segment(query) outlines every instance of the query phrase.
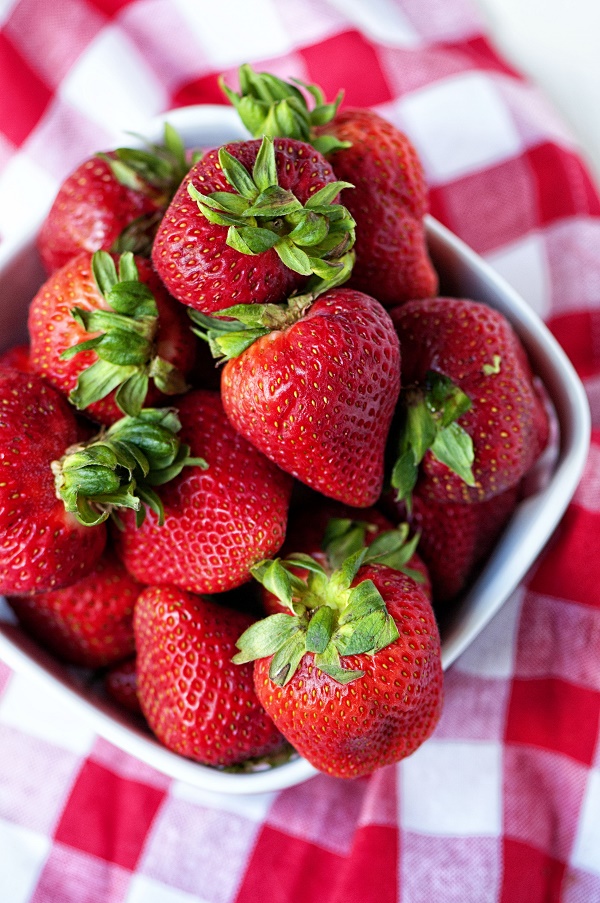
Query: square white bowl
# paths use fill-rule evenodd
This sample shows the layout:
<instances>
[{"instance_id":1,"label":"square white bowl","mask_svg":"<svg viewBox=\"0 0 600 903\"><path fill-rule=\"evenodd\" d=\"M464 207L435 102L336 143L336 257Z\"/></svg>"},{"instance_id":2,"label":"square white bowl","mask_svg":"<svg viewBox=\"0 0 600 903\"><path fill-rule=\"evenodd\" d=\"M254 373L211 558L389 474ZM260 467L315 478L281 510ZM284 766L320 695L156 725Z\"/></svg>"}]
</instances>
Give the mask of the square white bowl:
<instances>
[{"instance_id":1,"label":"square white bowl","mask_svg":"<svg viewBox=\"0 0 600 903\"><path fill-rule=\"evenodd\" d=\"M428 216L426 225L431 256L441 279L443 293L482 301L504 313L524 343L535 371L543 381L556 416L557 438L551 472L542 487L520 503L475 585L459 603L442 631L442 660L447 669L480 632L513 592L542 550L569 503L583 471L590 442L590 414L585 392L570 362L542 321L518 294L477 255L437 221ZM66 704L75 705L99 735L163 773L206 790L236 794L272 791L295 785L317 774L313 767L300 757L268 770L237 774L202 766L168 751L134 718L104 697L79 670L62 666L20 630L0 596L0 656L12 668L60 689ZM0 245L0 351L26 339L26 307L44 278L33 235ZM177 128L188 146L208 148L247 136L232 108L217 106L196 106L171 111L150 124L145 137L159 141L165 119ZM123 143L131 144L130 136L123 136ZM40 225L45 212L40 210Z\"/></svg>"}]
</instances>

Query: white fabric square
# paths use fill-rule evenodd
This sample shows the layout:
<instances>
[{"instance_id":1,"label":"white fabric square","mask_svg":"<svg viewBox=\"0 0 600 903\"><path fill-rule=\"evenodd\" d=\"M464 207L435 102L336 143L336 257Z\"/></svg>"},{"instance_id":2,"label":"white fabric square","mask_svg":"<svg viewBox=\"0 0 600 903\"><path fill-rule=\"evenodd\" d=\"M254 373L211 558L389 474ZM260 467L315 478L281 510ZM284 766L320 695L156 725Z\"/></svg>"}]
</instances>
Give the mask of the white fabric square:
<instances>
[{"instance_id":1,"label":"white fabric square","mask_svg":"<svg viewBox=\"0 0 600 903\"><path fill-rule=\"evenodd\" d=\"M287 53L293 48L288 32L283 26L275 4L268 0L253 0L252 4L244 0L228 0L226 14L220 4L199 3L195 0L173 0L173 5L185 20L189 29L196 34L198 42L215 67L237 66L242 61L258 60ZM231 27L230 22L235 22L235 28Z\"/></svg>"},{"instance_id":2,"label":"white fabric square","mask_svg":"<svg viewBox=\"0 0 600 903\"><path fill-rule=\"evenodd\" d=\"M194 893L190 895L184 891L171 887L140 874L133 874L124 903L208 903L205 899Z\"/></svg>"},{"instance_id":3,"label":"white fabric square","mask_svg":"<svg viewBox=\"0 0 600 903\"><path fill-rule=\"evenodd\" d=\"M500 896L501 839L493 837L435 837L407 832L402 839L400 847L400 885L402 889L402 900L412 903L498 903Z\"/></svg>"},{"instance_id":4,"label":"white fabric square","mask_svg":"<svg viewBox=\"0 0 600 903\"><path fill-rule=\"evenodd\" d=\"M483 835L497 836L501 833L502 813L501 790L502 784L501 745L497 743L439 741L433 738L400 764L400 822L403 829L422 833L452 836Z\"/></svg>"},{"instance_id":5,"label":"white fabric square","mask_svg":"<svg viewBox=\"0 0 600 903\"><path fill-rule=\"evenodd\" d=\"M493 79L476 72L466 72L431 84L400 100L398 106L401 125L414 143L421 156L429 185L446 182L500 162L519 153L522 147L517 129L496 89Z\"/></svg>"},{"instance_id":6,"label":"white fabric square","mask_svg":"<svg viewBox=\"0 0 600 903\"><path fill-rule=\"evenodd\" d=\"M362 0L330 0L334 6L350 19L353 24L366 35L372 39L387 45L399 47L411 47L419 45L421 41L420 36L394 0L371 0L367 3Z\"/></svg>"},{"instance_id":7,"label":"white fabric square","mask_svg":"<svg viewBox=\"0 0 600 903\"><path fill-rule=\"evenodd\" d=\"M175 781L171 787L171 796L195 805L224 812L229 812L254 822L262 823L265 819L270 808L277 795L273 793L260 793L241 796L225 793L219 793L201 789L185 782Z\"/></svg>"},{"instance_id":8,"label":"white fabric square","mask_svg":"<svg viewBox=\"0 0 600 903\"><path fill-rule=\"evenodd\" d=\"M571 859L571 864L596 874L600 876L600 770L594 768L590 773L575 842Z\"/></svg>"},{"instance_id":9,"label":"white fabric square","mask_svg":"<svg viewBox=\"0 0 600 903\"><path fill-rule=\"evenodd\" d=\"M591 309L600 309L600 256L597 251L600 246L600 220L591 217L581 216L560 220L546 230L546 241L552 290L552 311L554 316Z\"/></svg>"},{"instance_id":10,"label":"white fabric square","mask_svg":"<svg viewBox=\"0 0 600 903\"><path fill-rule=\"evenodd\" d=\"M15 673L0 701L0 721L19 730L45 740L55 745L81 755L86 755L92 746L95 734L74 706L58 689L40 680L30 679Z\"/></svg>"},{"instance_id":11,"label":"white fabric square","mask_svg":"<svg viewBox=\"0 0 600 903\"><path fill-rule=\"evenodd\" d=\"M60 95L91 118L109 128L117 135L123 130L142 132L148 120L166 106L167 94L135 47L117 26L110 26L102 30L71 69L60 87Z\"/></svg>"},{"instance_id":12,"label":"white fabric square","mask_svg":"<svg viewBox=\"0 0 600 903\"><path fill-rule=\"evenodd\" d=\"M28 903L36 885L51 845L50 839L34 832L0 819L0 884L2 900L8 903Z\"/></svg>"},{"instance_id":13,"label":"white fabric square","mask_svg":"<svg viewBox=\"0 0 600 903\"><path fill-rule=\"evenodd\" d=\"M600 513L600 448L595 444L590 447L583 477L575 493L573 502L588 511L595 513Z\"/></svg>"},{"instance_id":14,"label":"white fabric square","mask_svg":"<svg viewBox=\"0 0 600 903\"><path fill-rule=\"evenodd\" d=\"M498 250L486 255L487 260L510 284L543 320L549 315L551 308L551 289L546 248L543 236L537 232L530 235Z\"/></svg>"},{"instance_id":15,"label":"white fabric square","mask_svg":"<svg viewBox=\"0 0 600 903\"><path fill-rule=\"evenodd\" d=\"M44 170L27 157L25 153L21 152L14 155L0 175L0 235L13 239L25 235L38 226L42 214L50 205L55 195L57 184Z\"/></svg>"},{"instance_id":16,"label":"white fabric square","mask_svg":"<svg viewBox=\"0 0 600 903\"><path fill-rule=\"evenodd\" d=\"M13 8L17 5L18 0L0 0L0 25L2 25L9 17Z\"/></svg>"},{"instance_id":17,"label":"white fabric square","mask_svg":"<svg viewBox=\"0 0 600 903\"><path fill-rule=\"evenodd\" d=\"M514 671L514 664L517 630L524 594L524 587L519 587L509 598L486 627L456 661L453 666L461 671L488 678L510 679Z\"/></svg>"}]
</instances>

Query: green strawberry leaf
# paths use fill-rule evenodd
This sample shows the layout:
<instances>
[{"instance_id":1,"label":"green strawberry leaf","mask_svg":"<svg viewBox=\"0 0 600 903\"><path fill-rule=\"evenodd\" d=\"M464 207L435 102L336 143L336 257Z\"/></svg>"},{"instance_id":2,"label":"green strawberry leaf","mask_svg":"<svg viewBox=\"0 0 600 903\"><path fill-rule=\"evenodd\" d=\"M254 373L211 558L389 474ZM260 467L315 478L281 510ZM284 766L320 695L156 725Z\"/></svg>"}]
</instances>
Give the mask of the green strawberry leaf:
<instances>
[{"instance_id":1,"label":"green strawberry leaf","mask_svg":"<svg viewBox=\"0 0 600 903\"><path fill-rule=\"evenodd\" d=\"M475 486L475 480L472 469L474 458L474 451L472 439L466 431L454 421L438 433L431 447L431 451L438 460L445 464L463 480L469 486Z\"/></svg>"},{"instance_id":2,"label":"green strawberry leaf","mask_svg":"<svg viewBox=\"0 0 600 903\"><path fill-rule=\"evenodd\" d=\"M346 684L363 677L365 672L360 670L343 669L338 651L334 643L331 641L323 652L315 655L314 660L316 667L339 683Z\"/></svg>"},{"instance_id":3,"label":"green strawberry leaf","mask_svg":"<svg viewBox=\"0 0 600 903\"><path fill-rule=\"evenodd\" d=\"M332 608L324 605L316 609L310 620L306 631L305 646L306 650L311 652L320 653L324 652L328 645L332 637L335 625L335 614Z\"/></svg>"},{"instance_id":4,"label":"green strawberry leaf","mask_svg":"<svg viewBox=\"0 0 600 903\"><path fill-rule=\"evenodd\" d=\"M287 614L282 613L271 615L264 619L257 621L245 630L236 642L236 646L239 650L232 659L235 664L239 664L274 655L279 649L296 635L300 629L297 620Z\"/></svg>"}]
</instances>

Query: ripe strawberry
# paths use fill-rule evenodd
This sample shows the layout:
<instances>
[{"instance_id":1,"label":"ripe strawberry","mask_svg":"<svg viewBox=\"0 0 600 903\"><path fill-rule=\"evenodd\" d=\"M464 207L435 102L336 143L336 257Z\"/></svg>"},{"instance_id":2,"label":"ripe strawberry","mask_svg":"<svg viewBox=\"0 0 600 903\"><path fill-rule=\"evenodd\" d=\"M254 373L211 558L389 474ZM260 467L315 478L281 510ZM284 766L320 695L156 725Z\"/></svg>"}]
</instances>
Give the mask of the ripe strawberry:
<instances>
[{"instance_id":1,"label":"ripe strawberry","mask_svg":"<svg viewBox=\"0 0 600 903\"><path fill-rule=\"evenodd\" d=\"M103 667L123 660L134 652L133 611L135 600L144 587L132 578L109 549L88 574L69 586L48 592L7 598L23 629L65 663L91 668Z\"/></svg>"},{"instance_id":2,"label":"ripe strawberry","mask_svg":"<svg viewBox=\"0 0 600 903\"><path fill-rule=\"evenodd\" d=\"M358 508L373 505L382 490L384 448L399 389L399 346L389 315L378 302L363 293L337 287L320 296L307 310L293 305L293 298L287 309L242 305L228 309L230 316L240 317L238 324L214 322L206 333L215 351L232 357L222 371L221 390L224 408L234 427L276 464L321 493ZM233 327L242 331L218 333Z\"/></svg>"},{"instance_id":3,"label":"ripe strawberry","mask_svg":"<svg viewBox=\"0 0 600 903\"><path fill-rule=\"evenodd\" d=\"M75 582L91 570L102 555L106 537L105 526L87 527L78 522L73 514L66 511L63 503L56 495L54 477L51 466L77 439L77 426L74 413L60 394L34 374L25 374L13 369L0 369L0 461L3 465L0 483L0 594L11 595L46 591Z\"/></svg>"},{"instance_id":4,"label":"ripe strawberry","mask_svg":"<svg viewBox=\"0 0 600 903\"><path fill-rule=\"evenodd\" d=\"M53 274L40 289L32 301L29 310L29 328L32 366L89 416L102 423L112 423L126 413L136 416L143 407L158 403L168 395L180 394L186 390L185 375L193 368L195 357L195 344L184 309L168 295L148 262L127 252L120 256L118 273L112 257L102 250L93 255L83 252Z\"/></svg>"},{"instance_id":5,"label":"ripe strawberry","mask_svg":"<svg viewBox=\"0 0 600 903\"><path fill-rule=\"evenodd\" d=\"M293 556L284 561L263 561L252 573L287 605L292 614L274 614L250 627L238 640L239 653L233 659L237 664L253 660L255 688L262 705L291 745L317 768L333 776L349 778L369 774L412 753L431 734L439 718L442 704L442 674L439 633L430 603L420 586L407 575L381 564L362 565L365 549L349 557L330 578L310 556ZM311 570L305 585L289 573L297 564Z\"/></svg>"},{"instance_id":6,"label":"ripe strawberry","mask_svg":"<svg viewBox=\"0 0 600 903\"><path fill-rule=\"evenodd\" d=\"M548 436L548 418L534 385L530 365L518 337L505 317L485 304L464 299L438 298L411 301L390 311L402 348L402 391L400 405L402 416L399 444L399 455L391 480L401 498L408 498L416 483L420 497L441 502L483 501L517 484L537 459Z\"/></svg>"},{"instance_id":7,"label":"ripe strawberry","mask_svg":"<svg viewBox=\"0 0 600 903\"><path fill-rule=\"evenodd\" d=\"M32 366L30 356L30 349L28 343L13 346L0 354L0 367L15 369L25 373L30 373L35 372Z\"/></svg>"},{"instance_id":8,"label":"ripe strawberry","mask_svg":"<svg viewBox=\"0 0 600 903\"><path fill-rule=\"evenodd\" d=\"M420 535L418 551L427 566L432 585L434 605L443 605L446 612L448 603L471 585L492 551L515 509L521 491L518 484L484 501L467 503L453 502L440 503L420 496L418 490L412 495L412 513L408 517L404 503L395 501L393 492L386 495L381 504L392 520L398 519L403 522L408 518L411 525Z\"/></svg>"},{"instance_id":9,"label":"ripe strawberry","mask_svg":"<svg viewBox=\"0 0 600 903\"><path fill-rule=\"evenodd\" d=\"M167 124L164 145L148 145L147 149L122 148L84 160L63 182L39 233L37 245L48 274L63 266L79 252L102 250L118 253L128 251L149 257L153 238L159 222L171 198L191 164L177 133Z\"/></svg>"},{"instance_id":10,"label":"ripe strawberry","mask_svg":"<svg viewBox=\"0 0 600 903\"><path fill-rule=\"evenodd\" d=\"M349 555L367 547L364 563L381 563L401 571L417 581L427 596L431 599L431 585L425 564L415 550L419 539L419 535L413 535L409 540L409 528L407 523L398 523L398 528L375 508L357 509L324 499L303 510L290 513L285 541L280 552L281 558L299 553L311 555L330 575ZM262 598L264 609L270 614L287 610L275 594L262 587ZM307 572L301 568L293 571L303 578L307 576Z\"/></svg>"},{"instance_id":11,"label":"ripe strawberry","mask_svg":"<svg viewBox=\"0 0 600 903\"><path fill-rule=\"evenodd\" d=\"M259 703L254 690L252 665L237 667L231 663L237 637L253 622L249 616L173 587L151 586L140 595L135 608L134 625L136 639L138 696L142 710L152 730L168 749L207 765L225 767L280 752L285 741Z\"/></svg>"},{"instance_id":12,"label":"ripe strawberry","mask_svg":"<svg viewBox=\"0 0 600 903\"><path fill-rule=\"evenodd\" d=\"M311 111L299 88L268 73L255 73L247 64L239 70L240 94L221 85L251 134L294 138L309 142L327 156L337 178L352 184L352 189L343 192L343 202L356 222L356 259L349 285L375 297L388 308L407 300L436 295L438 279L428 254L423 218L428 210L427 188L421 162L409 138L376 112L366 109L339 109L341 93L333 104L325 103L321 89L313 85L302 85L312 96L315 105Z\"/></svg>"},{"instance_id":13,"label":"ripe strawberry","mask_svg":"<svg viewBox=\"0 0 600 903\"><path fill-rule=\"evenodd\" d=\"M142 526L137 529L129 512L123 516L123 529L115 532L117 550L129 571L139 580L147 584L171 584L196 593L213 593L226 591L250 579L250 568L255 562L279 549L284 539L292 480L235 431L225 415L218 393L195 389L182 398L178 411L182 426L181 438L208 463L208 469L189 468L161 489L160 495L164 510L164 525L160 525L155 515L149 514Z\"/></svg>"},{"instance_id":14,"label":"ripe strawberry","mask_svg":"<svg viewBox=\"0 0 600 903\"><path fill-rule=\"evenodd\" d=\"M336 182L328 162L312 147L302 142L264 139L233 143L208 152L192 168L180 186L158 230L152 252L155 268L172 294L183 303L207 314L237 304L282 302L314 273L313 281L338 279L350 264L348 252L354 240L352 219L342 206L332 203L345 183Z\"/></svg>"},{"instance_id":15,"label":"ripe strawberry","mask_svg":"<svg viewBox=\"0 0 600 903\"><path fill-rule=\"evenodd\" d=\"M108 696L120 705L130 712L141 715L142 712L137 691L137 664L135 655L115 665L106 673L104 680L104 687Z\"/></svg>"}]
</instances>

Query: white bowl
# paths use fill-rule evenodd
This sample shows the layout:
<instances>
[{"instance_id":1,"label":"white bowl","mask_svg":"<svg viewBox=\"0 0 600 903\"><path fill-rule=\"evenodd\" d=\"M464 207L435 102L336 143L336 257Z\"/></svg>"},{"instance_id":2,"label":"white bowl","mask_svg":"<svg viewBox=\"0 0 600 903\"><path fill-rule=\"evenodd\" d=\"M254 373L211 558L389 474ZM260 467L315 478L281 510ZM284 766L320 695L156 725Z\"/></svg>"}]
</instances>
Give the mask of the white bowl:
<instances>
[{"instance_id":1,"label":"white bowl","mask_svg":"<svg viewBox=\"0 0 600 903\"><path fill-rule=\"evenodd\" d=\"M443 627L442 642L443 665L446 669L477 636L518 585L543 548L565 510L580 479L588 451L590 435L589 409L583 387L565 354L536 314L485 262L438 222L428 217L427 228L432 259L441 277L443 293L484 301L502 312L512 323L530 355L533 367L544 383L555 412L558 436L552 470L541 488L521 502L478 581L457 608L451 621ZM13 669L60 688L67 704L75 705L101 736L165 774L207 790L237 794L279 790L303 782L317 772L300 756L275 768L243 774L224 772L200 765L168 751L136 721L89 686L81 672L59 665L19 629L5 607L0 624L0 655ZM0 244L0 350L25 339L26 307L44 278L32 235L28 239ZM145 135L154 141L160 139L165 118L179 130L188 146L210 147L246 136L233 110L227 107L199 106L172 111L151 124ZM130 137L123 137L123 143L131 143Z\"/></svg>"}]
</instances>

